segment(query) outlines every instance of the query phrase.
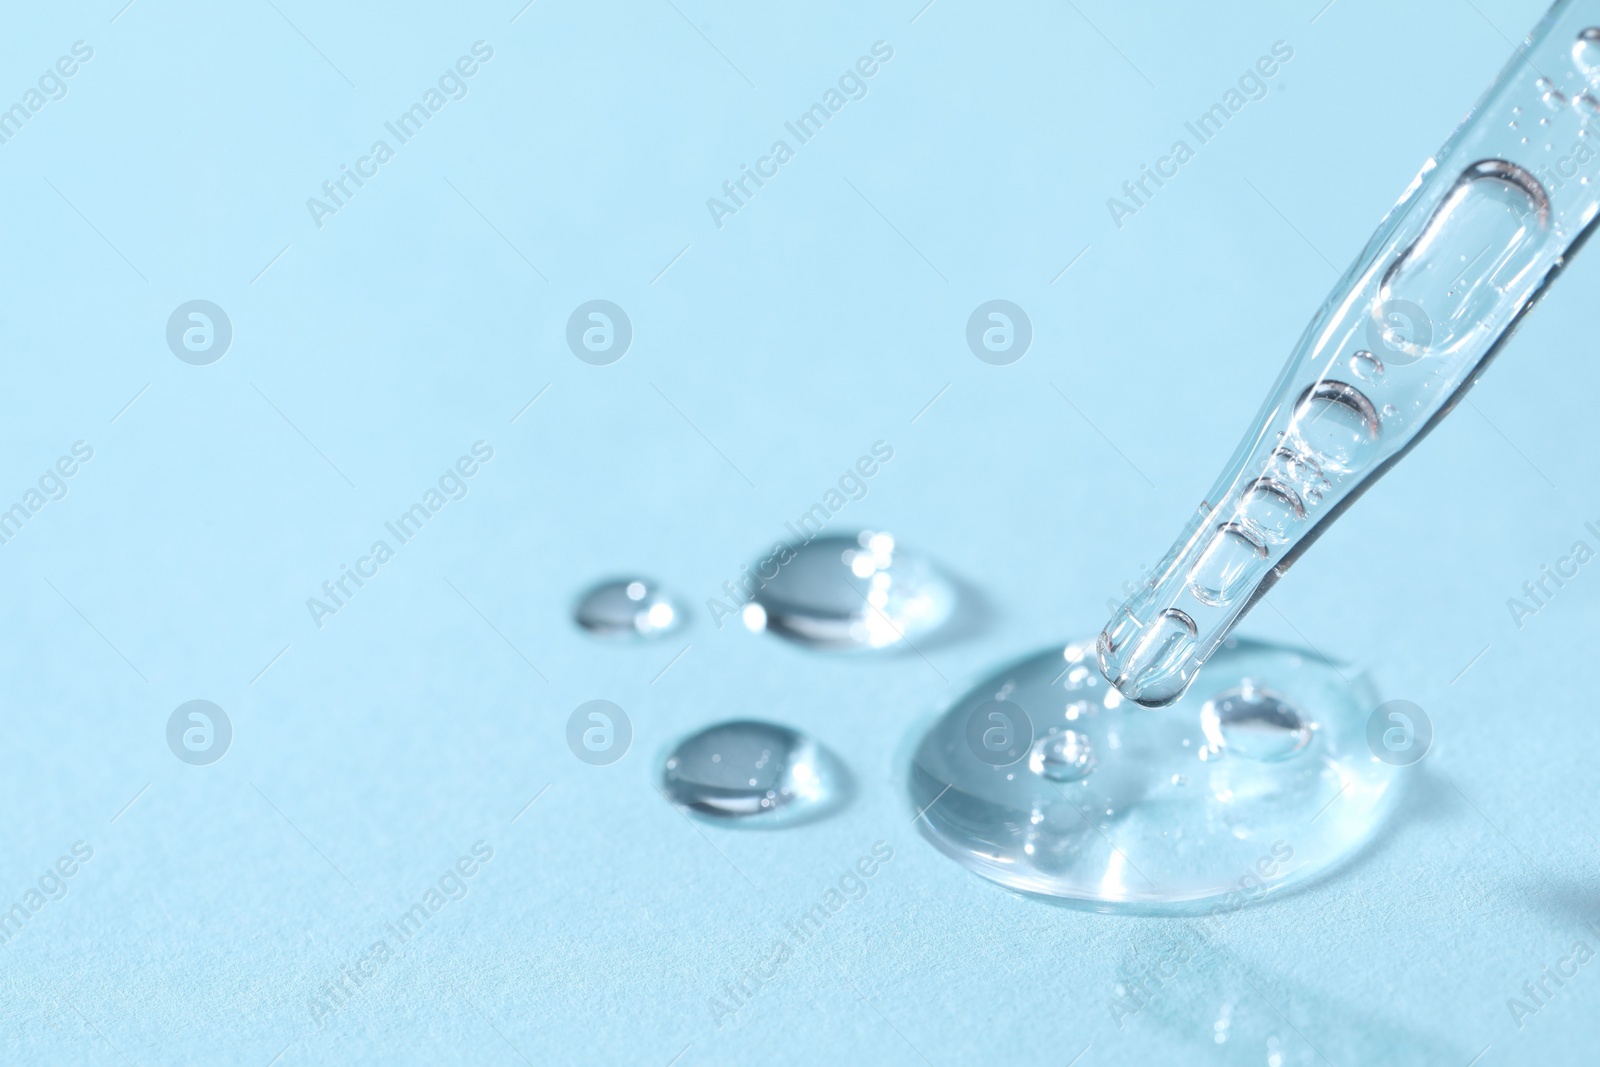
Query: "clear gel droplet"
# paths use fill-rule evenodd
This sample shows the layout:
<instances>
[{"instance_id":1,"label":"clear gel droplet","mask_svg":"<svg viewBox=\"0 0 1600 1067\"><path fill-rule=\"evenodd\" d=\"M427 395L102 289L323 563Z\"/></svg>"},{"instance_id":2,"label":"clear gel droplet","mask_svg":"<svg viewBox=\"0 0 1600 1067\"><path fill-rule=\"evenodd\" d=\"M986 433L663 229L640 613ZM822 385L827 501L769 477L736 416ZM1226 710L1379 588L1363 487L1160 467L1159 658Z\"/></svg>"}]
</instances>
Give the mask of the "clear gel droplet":
<instances>
[{"instance_id":1,"label":"clear gel droplet","mask_svg":"<svg viewBox=\"0 0 1600 1067\"><path fill-rule=\"evenodd\" d=\"M1085 645L1052 646L979 680L923 735L913 755L907 781L911 804L903 816L945 854L990 879L1023 891L1086 903L1100 911L1160 907L1172 914L1188 910L1209 899L1238 906L1241 871L1278 885L1324 872L1370 839L1385 811L1398 768L1372 757L1365 731L1377 696L1360 678L1347 682L1330 663L1308 651L1228 638L1201 669L1192 691L1158 712L1112 697L1119 692L1108 686L1073 688L1069 670L1093 655ZM1298 723L1316 723L1298 756L1276 762L1241 757L1237 751L1212 750L1199 715L1209 696L1246 687L1259 693L1293 694ZM975 749L974 724L984 722L998 692L1028 715L1039 734L1014 766L1015 778L1002 774ZM1273 840L1292 842L1294 859L1268 875L1257 865ZM1074 781L1057 781L1049 771L1078 768L1085 748L1093 757L1092 773ZM1069 723L1060 718L1063 704L1086 700L1092 709ZM1063 734L1068 729L1085 739L1082 746Z\"/></svg>"},{"instance_id":2,"label":"clear gel droplet","mask_svg":"<svg viewBox=\"0 0 1600 1067\"><path fill-rule=\"evenodd\" d=\"M1276 762L1291 757L1305 746L1311 731L1296 708L1283 697L1273 692L1247 684L1216 694L1201 708L1201 727L1212 749L1257 761Z\"/></svg>"},{"instance_id":3,"label":"clear gel droplet","mask_svg":"<svg viewBox=\"0 0 1600 1067\"><path fill-rule=\"evenodd\" d=\"M1121 692L1144 706L1161 706L1178 698L1187 685L1193 667L1187 660L1197 637L1197 627L1191 616L1177 608L1166 608L1148 624L1143 623L1124 606L1111 625L1098 638L1096 652L1102 671Z\"/></svg>"},{"instance_id":4,"label":"clear gel droplet","mask_svg":"<svg viewBox=\"0 0 1600 1067\"><path fill-rule=\"evenodd\" d=\"M1571 53L1575 66L1593 85L1600 86L1600 27L1589 27L1579 32L1572 48Z\"/></svg>"},{"instance_id":5,"label":"clear gel droplet","mask_svg":"<svg viewBox=\"0 0 1600 1067\"><path fill-rule=\"evenodd\" d=\"M1384 372L1384 366L1380 359L1371 352L1366 350L1358 350L1351 354L1348 362L1352 373L1357 377L1365 381L1376 381Z\"/></svg>"},{"instance_id":6,"label":"clear gel droplet","mask_svg":"<svg viewBox=\"0 0 1600 1067\"><path fill-rule=\"evenodd\" d=\"M755 720L738 720L714 725L681 740L665 760L662 779L664 793L671 802L703 816L754 826L788 825L819 816L843 801L848 777L838 760L813 740L788 727Z\"/></svg>"},{"instance_id":7,"label":"clear gel droplet","mask_svg":"<svg viewBox=\"0 0 1600 1067\"><path fill-rule=\"evenodd\" d=\"M746 624L753 629L766 629L801 644L830 649L880 649L915 641L946 623L955 607L956 589L931 565L905 552L890 533L870 530L854 535L825 535L793 548L769 558L750 571L760 577L752 605L757 609L746 613Z\"/></svg>"},{"instance_id":8,"label":"clear gel droplet","mask_svg":"<svg viewBox=\"0 0 1600 1067\"><path fill-rule=\"evenodd\" d=\"M574 620L586 630L603 637L659 637L675 631L683 625L684 615L670 596L651 580L636 577L607 581L593 586L580 597L574 608Z\"/></svg>"},{"instance_id":9,"label":"clear gel droplet","mask_svg":"<svg viewBox=\"0 0 1600 1067\"><path fill-rule=\"evenodd\" d=\"M1047 735L1035 741L1029 754L1028 764L1031 771L1053 781L1064 782L1081 781L1094 771L1095 759L1088 737L1074 730L1065 730Z\"/></svg>"}]
</instances>

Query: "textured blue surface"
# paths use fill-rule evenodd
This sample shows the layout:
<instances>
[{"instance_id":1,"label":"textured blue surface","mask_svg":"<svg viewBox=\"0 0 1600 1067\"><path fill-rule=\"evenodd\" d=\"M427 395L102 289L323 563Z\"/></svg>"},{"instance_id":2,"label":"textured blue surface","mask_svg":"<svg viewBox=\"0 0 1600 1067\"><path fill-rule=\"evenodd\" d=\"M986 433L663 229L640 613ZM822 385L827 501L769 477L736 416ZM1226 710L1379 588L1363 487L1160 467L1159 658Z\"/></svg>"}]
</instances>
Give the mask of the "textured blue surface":
<instances>
[{"instance_id":1,"label":"textured blue surface","mask_svg":"<svg viewBox=\"0 0 1600 1067\"><path fill-rule=\"evenodd\" d=\"M110 1L15 7L0 38L0 102L18 100L80 40L94 53L0 148L4 387L0 394L0 504L10 505L80 440L94 453L0 550L3 595L0 908L61 887L0 944L0 1061L56 1064L615 1063L1273 1063L1534 1063L1579 1062L1600 1039L1600 963L1587 962L1518 1026L1506 1001L1596 935L1594 644L1600 577L1592 563L1519 628L1505 602L1599 522L1594 305L1600 258L1579 258L1465 406L1326 535L1244 628L1304 642L1372 670L1383 692L1426 707L1437 735L1393 821L1357 863L1300 893L1235 915L1204 949L1181 921L1101 916L1020 899L970 876L918 838L900 780L909 742L932 714L997 662L1099 627L1123 580L1156 560L1225 459L1316 303L1542 11L1536 2L1177 5L785 4L759 11L686 0L415 5ZM895 455L833 523L885 526L983 591L985 608L961 637L888 661L827 658L713 623L702 606L880 439ZM855 800L833 819L770 835L691 825L651 791L655 759L682 732L750 714L807 728L841 753L856 777ZM678 639L624 649L597 645L568 623L569 601L588 580L635 568L683 590L696 616ZM1294 57L1145 207L1116 226L1105 203L1280 40ZM305 605L480 440L494 457L320 629ZM720 228L705 204L881 40L894 56ZM481 40L494 54L319 227L306 204ZM563 737L573 707L603 697L632 716L632 750L605 768L575 760ZM990 298L1019 303L1035 328L1025 359L991 367L966 349L966 316ZM591 367L566 349L567 316L591 298L626 308L635 337L621 362ZM174 707L214 700L233 722L231 750L209 767L174 759L164 732ZM221 361L194 367L167 348L167 317L193 298L225 308L234 338ZM880 841L893 855L809 942L777 946ZM1152 966L1174 973L1135 1014L1114 1007L1116 984ZM401 944L388 926L444 883L421 931ZM755 991L728 1013L727 985Z\"/></svg>"}]
</instances>

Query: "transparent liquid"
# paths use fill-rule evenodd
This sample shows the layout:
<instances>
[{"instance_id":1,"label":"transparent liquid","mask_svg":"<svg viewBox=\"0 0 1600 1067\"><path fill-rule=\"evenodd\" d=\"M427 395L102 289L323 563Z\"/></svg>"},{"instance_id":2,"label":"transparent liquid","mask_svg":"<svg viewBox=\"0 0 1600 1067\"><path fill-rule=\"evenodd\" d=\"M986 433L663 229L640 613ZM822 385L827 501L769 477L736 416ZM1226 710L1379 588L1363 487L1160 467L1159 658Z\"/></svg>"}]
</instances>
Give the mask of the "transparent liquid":
<instances>
[{"instance_id":1,"label":"transparent liquid","mask_svg":"<svg viewBox=\"0 0 1600 1067\"><path fill-rule=\"evenodd\" d=\"M1283 696L1260 688L1252 682L1217 694L1206 701L1201 710L1201 727L1212 753L1228 754L1241 758L1276 762L1294 757L1309 742L1312 729L1298 709Z\"/></svg>"},{"instance_id":2,"label":"transparent liquid","mask_svg":"<svg viewBox=\"0 0 1600 1067\"><path fill-rule=\"evenodd\" d=\"M906 552L888 532L868 530L854 534L824 535L789 550L791 558L764 561L765 569L753 568L763 580L743 615L747 625L811 647L838 650L874 650L914 644L943 626L951 617L956 601L955 587L931 565Z\"/></svg>"},{"instance_id":3,"label":"transparent liquid","mask_svg":"<svg viewBox=\"0 0 1600 1067\"><path fill-rule=\"evenodd\" d=\"M669 800L692 813L717 821L766 828L791 825L818 818L844 802L847 793L848 774L834 756L806 735L781 725L751 719L716 724L682 739L665 759L662 774L663 793Z\"/></svg>"},{"instance_id":4,"label":"transparent liquid","mask_svg":"<svg viewBox=\"0 0 1600 1067\"><path fill-rule=\"evenodd\" d=\"M684 615L671 596L649 579L635 577L604 581L581 594L573 609L574 621L585 630L598 636L612 638L661 637L678 630L684 622Z\"/></svg>"},{"instance_id":5,"label":"transparent liquid","mask_svg":"<svg viewBox=\"0 0 1600 1067\"><path fill-rule=\"evenodd\" d=\"M1030 771L1052 781L1063 782L1081 781L1092 773L1096 764L1093 747L1087 735L1070 728L1047 734L1035 742L1030 752L1028 767Z\"/></svg>"},{"instance_id":6,"label":"transparent liquid","mask_svg":"<svg viewBox=\"0 0 1600 1067\"><path fill-rule=\"evenodd\" d=\"M1202 671L1194 687L1169 708L1154 712L1124 699L1095 669L1088 644L1055 647L998 672L971 689L941 717L917 747L910 771L910 791L921 829L939 848L985 877L1018 890L1077 901L1100 910L1200 911L1248 904L1330 870L1367 841L1389 807L1394 768L1372 755L1365 732L1375 696L1365 684L1347 682L1333 665L1301 650L1229 639ZM1018 736L1035 738L1014 762L1007 761Z\"/></svg>"}]
</instances>

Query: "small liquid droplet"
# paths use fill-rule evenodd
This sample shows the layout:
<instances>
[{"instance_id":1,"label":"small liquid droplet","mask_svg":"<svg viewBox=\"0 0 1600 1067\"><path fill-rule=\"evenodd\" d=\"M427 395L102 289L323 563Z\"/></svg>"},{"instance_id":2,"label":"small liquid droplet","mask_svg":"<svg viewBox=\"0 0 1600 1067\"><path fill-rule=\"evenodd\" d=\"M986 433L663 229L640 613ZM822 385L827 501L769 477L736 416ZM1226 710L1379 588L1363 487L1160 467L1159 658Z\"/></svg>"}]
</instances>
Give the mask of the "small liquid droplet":
<instances>
[{"instance_id":1,"label":"small liquid droplet","mask_svg":"<svg viewBox=\"0 0 1600 1067\"><path fill-rule=\"evenodd\" d=\"M579 599L574 608L574 620L588 632L604 637L660 637L681 628L685 617L672 598L653 582L642 578L627 578L603 582L590 588Z\"/></svg>"},{"instance_id":2,"label":"small liquid droplet","mask_svg":"<svg viewBox=\"0 0 1600 1067\"><path fill-rule=\"evenodd\" d=\"M1350 369L1355 376L1365 381L1375 381L1384 374L1384 366L1380 359L1371 352L1366 350L1359 350L1351 354L1349 361Z\"/></svg>"},{"instance_id":3,"label":"small liquid droplet","mask_svg":"<svg viewBox=\"0 0 1600 1067\"><path fill-rule=\"evenodd\" d=\"M680 741L665 761L662 779L665 796L674 803L698 814L718 819L747 821L747 825L775 826L815 817L844 798L846 775L839 761L809 737L785 726L753 720L740 720L713 725Z\"/></svg>"},{"instance_id":4,"label":"small liquid droplet","mask_svg":"<svg viewBox=\"0 0 1600 1067\"><path fill-rule=\"evenodd\" d=\"M1182 774L1173 774L1170 780L1172 785L1181 787L1186 785L1188 780L1186 776Z\"/></svg>"},{"instance_id":5,"label":"small liquid droplet","mask_svg":"<svg viewBox=\"0 0 1600 1067\"><path fill-rule=\"evenodd\" d=\"M1571 51L1571 55L1578 70L1593 84L1600 86L1600 27L1589 27L1579 32Z\"/></svg>"},{"instance_id":6,"label":"small liquid droplet","mask_svg":"<svg viewBox=\"0 0 1600 1067\"><path fill-rule=\"evenodd\" d=\"M1095 768L1095 758L1087 736L1073 730L1066 730L1049 734L1035 742L1029 754L1029 770L1053 781L1066 782L1079 781L1089 776Z\"/></svg>"},{"instance_id":7,"label":"small liquid droplet","mask_svg":"<svg viewBox=\"0 0 1600 1067\"><path fill-rule=\"evenodd\" d=\"M1535 86L1541 94L1542 101L1550 108L1558 108L1567 104L1567 98L1549 79L1541 77L1535 81Z\"/></svg>"},{"instance_id":8,"label":"small liquid droplet","mask_svg":"<svg viewBox=\"0 0 1600 1067\"><path fill-rule=\"evenodd\" d=\"M787 561L776 554L750 570L761 577L752 606L760 627L799 643L828 649L881 649L916 640L946 623L955 608L956 590L933 566L903 551L890 533L864 530L856 535L822 535L803 545L787 549Z\"/></svg>"},{"instance_id":9,"label":"small liquid droplet","mask_svg":"<svg viewBox=\"0 0 1600 1067\"><path fill-rule=\"evenodd\" d=\"M1296 708L1281 695L1247 684L1217 694L1201 708L1201 726L1211 747L1233 755L1265 762L1281 761L1294 755L1307 745L1311 731Z\"/></svg>"},{"instance_id":10,"label":"small liquid droplet","mask_svg":"<svg viewBox=\"0 0 1600 1067\"><path fill-rule=\"evenodd\" d=\"M1382 410L1382 415L1387 418L1396 416L1398 413L1398 409L1392 404L1385 404Z\"/></svg>"}]
</instances>

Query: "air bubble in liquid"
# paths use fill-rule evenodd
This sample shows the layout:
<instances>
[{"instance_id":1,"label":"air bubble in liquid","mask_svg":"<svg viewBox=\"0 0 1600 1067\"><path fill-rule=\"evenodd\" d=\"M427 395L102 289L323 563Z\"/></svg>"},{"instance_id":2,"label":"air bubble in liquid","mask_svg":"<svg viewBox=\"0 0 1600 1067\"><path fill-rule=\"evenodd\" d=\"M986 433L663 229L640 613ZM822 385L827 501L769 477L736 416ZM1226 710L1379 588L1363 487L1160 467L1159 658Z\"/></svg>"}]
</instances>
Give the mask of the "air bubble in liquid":
<instances>
[{"instance_id":1,"label":"air bubble in liquid","mask_svg":"<svg viewBox=\"0 0 1600 1067\"><path fill-rule=\"evenodd\" d=\"M1541 77L1535 81L1535 86L1541 95L1541 100L1552 109L1567 105L1567 97L1548 79Z\"/></svg>"},{"instance_id":2,"label":"air bubble in liquid","mask_svg":"<svg viewBox=\"0 0 1600 1067\"><path fill-rule=\"evenodd\" d=\"M662 777L663 794L672 802L699 815L757 826L777 826L816 817L842 801L847 776L838 760L810 738L788 727L754 720L740 720L713 725L680 741L665 761Z\"/></svg>"},{"instance_id":3,"label":"air bubble in liquid","mask_svg":"<svg viewBox=\"0 0 1600 1067\"><path fill-rule=\"evenodd\" d=\"M1262 541L1280 544L1291 540L1294 523L1306 517L1305 506L1298 493L1291 487L1271 477L1262 477L1255 480L1242 494L1238 521L1260 537Z\"/></svg>"},{"instance_id":4,"label":"air bubble in liquid","mask_svg":"<svg viewBox=\"0 0 1600 1067\"><path fill-rule=\"evenodd\" d=\"M762 562L750 571L761 578L745 622L754 629L764 628L798 643L828 649L879 649L917 641L949 620L957 598L954 586L931 565L901 550L891 533L864 530L857 535L825 535L789 549Z\"/></svg>"},{"instance_id":5,"label":"air bubble in liquid","mask_svg":"<svg viewBox=\"0 0 1600 1067\"><path fill-rule=\"evenodd\" d=\"M1147 624L1142 623L1124 606L1114 621L1098 638L1096 650L1102 671L1122 693L1144 706L1162 706L1178 698L1186 687L1188 679L1185 670L1199 631L1192 617L1180 609L1168 607Z\"/></svg>"},{"instance_id":6,"label":"air bubble in liquid","mask_svg":"<svg viewBox=\"0 0 1600 1067\"><path fill-rule=\"evenodd\" d=\"M1430 356L1452 355L1473 340L1500 330L1513 309L1506 294L1523 289L1550 235L1550 202L1540 182L1524 169L1504 160L1488 159L1467 166L1417 238L1384 273L1379 289L1371 332L1380 336L1387 351L1380 353L1385 364L1402 365Z\"/></svg>"},{"instance_id":7,"label":"air bubble in liquid","mask_svg":"<svg viewBox=\"0 0 1600 1067\"><path fill-rule=\"evenodd\" d=\"M1305 504L1315 504L1320 497L1321 490L1330 484L1316 458L1306 453L1304 442L1285 438L1286 444L1274 450L1269 460L1265 476L1290 488L1299 494Z\"/></svg>"},{"instance_id":8,"label":"air bubble in liquid","mask_svg":"<svg viewBox=\"0 0 1600 1067\"><path fill-rule=\"evenodd\" d=\"M1209 605L1218 606L1228 603L1257 584L1257 572L1265 566L1269 552L1252 530L1240 523L1230 522L1217 527L1194 567L1190 580L1190 590L1196 598Z\"/></svg>"},{"instance_id":9,"label":"air bubble in liquid","mask_svg":"<svg viewBox=\"0 0 1600 1067\"><path fill-rule=\"evenodd\" d=\"M671 597L652 581L637 577L607 581L596 585L581 595L573 609L574 621L591 633L606 637L655 637L665 635L679 629L684 620L683 614Z\"/></svg>"},{"instance_id":10,"label":"air bubble in liquid","mask_svg":"<svg viewBox=\"0 0 1600 1067\"><path fill-rule=\"evenodd\" d=\"M1303 393L1292 417L1290 436L1316 459L1318 467L1336 472L1348 472L1360 466L1366 453L1379 436L1381 425L1375 409L1364 393L1347 383L1325 379L1310 387Z\"/></svg>"},{"instance_id":11,"label":"air bubble in liquid","mask_svg":"<svg viewBox=\"0 0 1600 1067\"><path fill-rule=\"evenodd\" d=\"M1088 737L1074 730L1065 730L1040 737L1033 745L1028 758L1029 769L1034 773L1057 782L1076 782L1088 777L1094 771L1095 759Z\"/></svg>"},{"instance_id":12,"label":"air bubble in liquid","mask_svg":"<svg viewBox=\"0 0 1600 1067\"><path fill-rule=\"evenodd\" d=\"M1579 32L1571 51L1572 58L1577 69L1594 85L1600 86L1600 27L1589 27Z\"/></svg>"},{"instance_id":13,"label":"air bubble in liquid","mask_svg":"<svg viewBox=\"0 0 1600 1067\"><path fill-rule=\"evenodd\" d=\"M1212 749L1254 760L1272 762L1288 759L1304 748L1310 737L1310 729L1297 709L1284 696L1247 684L1214 695L1201 709L1201 727Z\"/></svg>"},{"instance_id":14,"label":"air bubble in liquid","mask_svg":"<svg viewBox=\"0 0 1600 1067\"><path fill-rule=\"evenodd\" d=\"M1375 381L1384 374L1384 366L1382 361L1371 352L1366 350L1356 350L1350 357L1348 363L1352 373L1357 377L1365 381Z\"/></svg>"}]
</instances>

